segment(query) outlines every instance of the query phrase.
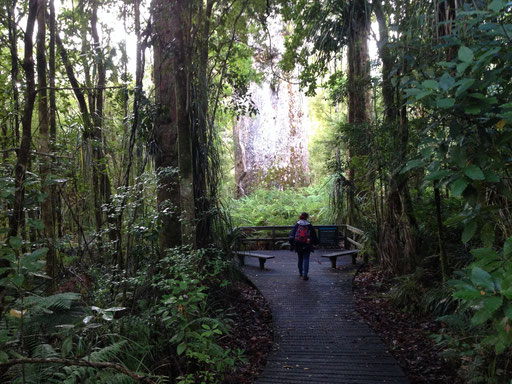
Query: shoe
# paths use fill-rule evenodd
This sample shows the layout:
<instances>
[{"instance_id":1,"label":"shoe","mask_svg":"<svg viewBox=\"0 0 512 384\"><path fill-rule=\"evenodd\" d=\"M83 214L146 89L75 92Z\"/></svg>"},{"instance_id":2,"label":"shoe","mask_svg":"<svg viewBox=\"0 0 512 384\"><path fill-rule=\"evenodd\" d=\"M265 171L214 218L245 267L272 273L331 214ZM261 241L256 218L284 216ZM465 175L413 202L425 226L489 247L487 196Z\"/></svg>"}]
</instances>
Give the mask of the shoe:
<instances>
[{"instance_id":1,"label":"shoe","mask_svg":"<svg viewBox=\"0 0 512 384\"><path fill-rule=\"evenodd\" d=\"M304 276L303 279L303 280L307 281L305 280L309 280L308 276Z\"/></svg>"}]
</instances>

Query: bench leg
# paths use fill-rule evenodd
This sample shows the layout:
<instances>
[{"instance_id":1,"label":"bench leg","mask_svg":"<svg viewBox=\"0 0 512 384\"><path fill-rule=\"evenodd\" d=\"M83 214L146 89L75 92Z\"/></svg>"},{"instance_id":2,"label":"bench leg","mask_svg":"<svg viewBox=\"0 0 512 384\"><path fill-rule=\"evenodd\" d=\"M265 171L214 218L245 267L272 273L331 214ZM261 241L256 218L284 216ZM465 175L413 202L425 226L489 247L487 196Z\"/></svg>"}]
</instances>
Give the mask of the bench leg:
<instances>
[{"instance_id":1,"label":"bench leg","mask_svg":"<svg viewBox=\"0 0 512 384\"><path fill-rule=\"evenodd\" d=\"M266 261L266 259L264 259L260 258L259 261L260 269L262 270L264 269L264 265Z\"/></svg>"},{"instance_id":2,"label":"bench leg","mask_svg":"<svg viewBox=\"0 0 512 384\"><path fill-rule=\"evenodd\" d=\"M244 256L242 255L238 255L239 261L240 261L240 265L244 266L245 265L244 260Z\"/></svg>"},{"instance_id":3,"label":"bench leg","mask_svg":"<svg viewBox=\"0 0 512 384\"><path fill-rule=\"evenodd\" d=\"M336 261L337 257L329 257L329 258L331 262L331 267L335 269L336 267Z\"/></svg>"}]
</instances>

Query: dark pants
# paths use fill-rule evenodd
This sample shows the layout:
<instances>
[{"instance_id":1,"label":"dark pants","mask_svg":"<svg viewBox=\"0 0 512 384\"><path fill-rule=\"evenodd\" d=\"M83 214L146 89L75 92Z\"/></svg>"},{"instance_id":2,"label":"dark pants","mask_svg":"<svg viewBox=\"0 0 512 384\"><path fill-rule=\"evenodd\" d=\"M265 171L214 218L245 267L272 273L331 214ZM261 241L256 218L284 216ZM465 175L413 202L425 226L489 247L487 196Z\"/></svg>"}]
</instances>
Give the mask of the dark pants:
<instances>
[{"instance_id":1,"label":"dark pants","mask_svg":"<svg viewBox=\"0 0 512 384\"><path fill-rule=\"evenodd\" d=\"M298 265L299 273L304 276L307 277L308 275L309 267L310 251L308 250L300 250L297 252L298 256Z\"/></svg>"}]
</instances>

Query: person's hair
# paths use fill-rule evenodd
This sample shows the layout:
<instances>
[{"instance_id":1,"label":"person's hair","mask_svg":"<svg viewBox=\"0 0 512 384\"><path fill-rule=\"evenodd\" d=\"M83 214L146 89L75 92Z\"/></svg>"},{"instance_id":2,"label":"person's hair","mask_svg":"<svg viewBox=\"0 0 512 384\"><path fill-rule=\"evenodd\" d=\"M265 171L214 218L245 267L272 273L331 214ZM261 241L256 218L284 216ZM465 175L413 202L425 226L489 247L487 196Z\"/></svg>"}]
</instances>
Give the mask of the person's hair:
<instances>
[{"instance_id":1,"label":"person's hair","mask_svg":"<svg viewBox=\"0 0 512 384\"><path fill-rule=\"evenodd\" d=\"M306 212L303 212L299 217L300 220L307 220L309 216L310 215Z\"/></svg>"}]
</instances>

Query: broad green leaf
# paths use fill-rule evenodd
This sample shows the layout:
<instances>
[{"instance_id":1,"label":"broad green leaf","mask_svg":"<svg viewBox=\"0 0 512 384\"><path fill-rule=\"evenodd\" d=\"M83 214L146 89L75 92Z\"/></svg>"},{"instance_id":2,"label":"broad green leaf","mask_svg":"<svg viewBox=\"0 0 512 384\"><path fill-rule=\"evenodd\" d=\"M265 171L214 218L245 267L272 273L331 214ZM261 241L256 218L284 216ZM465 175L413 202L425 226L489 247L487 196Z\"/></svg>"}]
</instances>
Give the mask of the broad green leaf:
<instances>
[{"instance_id":1,"label":"broad green leaf","mask_svg":"<svg viewBox=\"0 0 512 384\"><path fill-rule=\"evenodd\" d=\"M25 255L22 258L23 261L33 262L40 259L42 257L48 252L48 248L40 248L36 250L29 254Z\"/></svg>"},{"instance_id":2,"label":"broad green leaf","mask_svg":"<svg viewBox=\"0 0 512 384\"><path fill-rule=\"evenodd\" d=\"M428 90L423 90L417 94L416 93L415 99L418 101L431 94L432 94L432 90L426 89Z\"/></svg>"},{"instance_id":3,"label":"broad green leaf","mask_svg":"<svg viewBox=\"0 0 512 384\"><path fill-rule=\"evenodd\" d=\"M471 280L474 285L478 287L483 288L490 290L494 290L494 285L492 277L488 272L483 270L483 269L477 267L473 267L471 273Z\"/></svg>"},{"instance_id":4,"label":"broad green leaf","mask_svg":"<svg viewBox=\"0 0 512 384\"><path fill-rule=\"evenodd\" d=\"M471 250L471 254L477 259L485 259L496 260L500 257L498 255L492 248L488 247L489 248L479 248Z\"/></svg>"},{"instance_id":5,"label":"broad green leaf","mask_svg":"<svg viewBox=\"0 0 512 384\"><path fill-rule=\"evenodd\" d=\"M468 185L470 183L463 177L461 177L450 184L450 190L453 195L457 197L461 195L464 191Z\"/></svg>"},{"instance_id":6,"label":"broad green leaf","mask_svg":"<svg viewBox=\"0 0 512 384\"><path fill-rule=\"evenodd\" d=\"M478 166L474 165L470 165L464 169L464 172L470 179L475 180L483 180L486 178L485 177L482 171Z\"/></svg>"},{"instance_id":7,"label":"broad green leaf","mask_svg":"<svg viewBox=\"0 0 512 384\"><path fill-rule=\"evenodd\" d=\"M481 292L475 289L476 290L471 290L465 289L467 290L463 290L457 291L452 295L453 297L465 300L471 300L483 298Z\"/></svg>"},{"instance_id":8,"label":"broad green leaf","mask_svg":"<svg viewBox=\"0 0 512 384\"><path fill-rule=\"evenodd\" d=\"M445 98L441 99L438 99L436 105L437 103L437 107L445 109L452 107L455 103L455 99L451 98Z\"/></svg>"},{"instance_id":9,"label":"broad green leaf","mask_svg":"<svg viewBox=\"0 0 512 384\"><path fill-rule=\"evenodd\" d=\"M451 75L445 72L441 77L439 83L440 87L445 91L446 91L452 88L455 83L455 81Z\"/></svg>"},{"instance_id":10,"label":"broad green leaf","mask_svg":"<svg viewBox=\"0 0 512 384\"><path fill-rule=\"evenodd\" d=\"M457 73L458 75L462 75L468 67L471 64L467 62L462 62L457 65Z\"/></svg>"},{"instance_id":11,"label":"broad green leaf","mask_svg":"<svg viewBox=\"0 0 512 384\"><path fill-rule=\"evenodd\" d=\"M438 90L439 88L439 83L435 80L430 79L428 80L424 80L421 84L423 87L429 89L434 90Z\"/></svg>"},{"instance_id":12,"label":"broad green leaf","mask_svg":"<svg viewBox=\"0 0 512 384\"><path fill-rule=\"evenodd\" d=\"M500 11L505 7L506 3L505 1L501 0L494 0L489 4L488 9L489 9L495 12L499 12Z\"/></svg>"},{"instance_id":13,"label":"broad green leaf","mask_svg":"<svg viewBox=\"0 0 512 384\"><path fill-rule=\"evenodd\" d=\"M484 297L484 302L483 300L484 308L486 309L492 313L493 313L498 309L500 308L503 303L503 298L498 296L491 296L489 297Z\"/></svg>"},{"instance_id":14,"label":"broad green leaf","mask_svg":"<svg viewBox=\"0 0 512 384\"><path fill-rule=\"evenodd\" d=\"M7 353L3 351L0 350L0 363L4 363L8 361L9 357Z\"/></svg>"},{"instance_id":15,"label":"broad green leaf","mask_svg":"<svg viewBox=\"0 0 512 384\"><path fill-rule=\"evenodd\" d=\"M508 257L512 255L512 236L511 236L505 241L504 245L503 254L504 252L504 257Z\"/></svg>"},{"instance_id":16,"label":"broad green leaf","mask_svg":"<svg viewBox=\"0 0 512 384\"><path fill-rule=\"evenodd\" d=\"M184 343L180 343L177 347L177 354L180 355L184 352L186 348L186 344Z\"/></svg>"},{"instance_id":17,"label":"broad green leaf","mask_svg":"<svg viewBox=\"0 0 512 384\"><path fill-rule=\"evenodd\" d=\"M475 326L480 325L484 323L492 317L492 313L488 310L486 308L482 308L475 313L471 320L471 324Z\"/></svg>"},{"instance_id":18,"label":"broad green leaf","mask_svg":"<svg viewBox=\"0 0 512 384\"><path fill-rule=\"evenodd\" d=\"M465 226L462 235L462 243L466 243L471 240L476 232L477 226L476 220L473 219L468 222Z\"/></svg>"},{"instance_id":19,"label":"broad green leaf","mask_svg":"<svg viewBox=\"0 0 512 384\"><path fill-rule=\"evenodd\" d=\"M473 51L469 48L465 46L461 46L458 51L458 57L461 61L466 63L470 63L473 61L474 57Z\"/></svg>"},{"instance_id":20,"label":"broad green leaf","mask_svg":"<svg viewBox=\"0 0 512 384\"><path fill-rule=\"evenodd\" d=\"M61 350L62 357L67 357L70 353L72 351L73 343L73 338L72 336L68 336L64 341L62 345Z\"/></svg>"},{"instance_id":21,"label":"broad green leaf","mask_svg":"<svg viewBox=\"0 0 512 384\"><path fill-rule=\"evenodd\" d=\"M22 239L19 237L10 237L9 240L9 244L13 249L17 249L21 248L22 244Z\"/></svg>"}]
</instances>

